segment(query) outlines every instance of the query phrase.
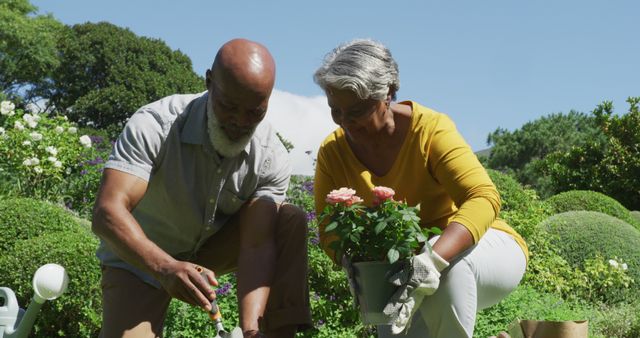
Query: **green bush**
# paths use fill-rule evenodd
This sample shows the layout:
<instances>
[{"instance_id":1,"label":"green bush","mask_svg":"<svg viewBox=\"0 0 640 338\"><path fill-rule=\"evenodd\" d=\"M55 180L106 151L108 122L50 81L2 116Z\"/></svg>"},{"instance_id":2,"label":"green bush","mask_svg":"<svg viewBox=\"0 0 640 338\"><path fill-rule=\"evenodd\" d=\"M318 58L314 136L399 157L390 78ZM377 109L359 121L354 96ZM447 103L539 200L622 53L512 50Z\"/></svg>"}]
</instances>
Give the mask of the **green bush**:
<instances>
[{"instance_id":1,"label":"green bush","mask_svg":"<svg viewBox=\"0 0 640 338\"><path fill-rule=\"evenodd\" d=\"M37 317L33 330L32 337L96 337L99 331L101 319L101 298L99 262L95 256L98 240L92 235L88 229L79 228L74 231L54 232L16 242L11 253L0 256L0 265L2 272L0 276L0 285L9 287L14 290L21 306L26 307L33 294L32 279L35 272L40 266L49 263L56 263L62 265L67 270L69 277L69 283L67 291L58 299L45 303Z\"/></svg>"},{"instance_id":2,"label":"green bush","mask_svg":"<svg viewBox=\"0 0 640 338\"><path fill-rule=\"evenodd\" d=\"M640 223L640 211L639 211L633 210L635 211L630 211L630 215L635 219L637 223Z\"/></svg>"},{"instance_id":3,"label":"green bush","mask_svg":"<svg viewBox=\"0 0 640 338\"><path fill-rule=\"evenodd\" d=\"M569 320L582 320L590 318L590 309L578 302L567 302L557 295L549 293L542 293L529 286L520 285L517 289L499 303L478 313L475 326L474 337L486 337L496 335L501 331L507 331L510 323L517 319L550 320L556 321Z\"/></svg>"},{"instance_id":4,"label":"green bush","mask_svg":"<svg viewBox=\"0 0 640 338\"><path fill-rule=\"evenodd\" d=\"M635 338L640 337L640 303L636 300L631 304L623 303L617 304L612 306L606 305L595 307L589 320L590 332L590 337L598 338L623 337Z\"/></svg>"},{"instance_id":5,"label":"green bush","mask_svg":"<svg viewBox=\"0 0 640 338\"><path fill-rule=\"evenodd\" d=\"M61 207L45 201L36 200L28 198L9 198L4 200L0 200L0 251L6 253L18 240L32 238L47 233L68 230L72 231L77 230L79 220L73 214Z\"/></svg>"},{"instance_id":6,"label":"green bush","mask_svg":"<svg viewBox=\"0 0 640 338\"><path fill-rule=\"evenodd\" d=\"M598 254L605 259L619 258L628 264L628 273L635 280L634 287L636 292L640 291L640 233L629 224L619 219L602 213L590 211L570 211L552 216L543 222L540 226L551 234L550 239L554 247L558 248L559 254L575 267L583 268L586 259L595 258Z\"/></svg>"},{"instance_id":7,"label":"green bush","mask_svg":"<svg viewBox=\"0 0 640 338\"><path fill-rule=\"evenodd\" d=\"M580 210L600 212L620 219L634 226L640 230L640 222L632 216L628 210L624 206L614 199L606 195L599 192L584 190L572 190L554 195L545 201L553 213L560 213L568 211L578 211Z\"/></svg>"},{"instance_id":8,"label":"green bush","mask_svg":"<svg viewBox=\"0 0 640 338\"><path fill-rule=\"evenodd\" d=\"M535 191L530 189L525 189L516 179L509 175L496 170L487 169L487 172L498 190L501 198L501 211L507 211L526 210L533 201L537 199Z\"/></svg>"}]
</instances>

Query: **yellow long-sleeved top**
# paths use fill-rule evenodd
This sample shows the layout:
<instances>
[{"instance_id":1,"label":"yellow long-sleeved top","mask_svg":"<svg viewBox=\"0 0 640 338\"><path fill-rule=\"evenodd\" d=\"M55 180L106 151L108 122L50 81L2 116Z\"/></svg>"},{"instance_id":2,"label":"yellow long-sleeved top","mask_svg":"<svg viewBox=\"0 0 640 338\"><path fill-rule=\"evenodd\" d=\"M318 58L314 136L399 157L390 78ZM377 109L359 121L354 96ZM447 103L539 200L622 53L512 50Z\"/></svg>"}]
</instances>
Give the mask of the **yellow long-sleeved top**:
<instances>
[{"instance_id":1,"label":"yellow long-sleeved top","mask_svg":"<svg viewBox=\"0 0 640 338\"><path fill-rule=\"evenodd\" d=\"M489 227L503 231L513 236L522 249L528 260L528 248L522 237L499 217L500 199L497 189L475 155L459 133L450 118L444 114L436 112L411 101L401 102L412 107L411 125L397 157L390 170L386 175L379 177L372 173L356 158L347 142L343 128L338 128L324 140L319 150L316 166L314 189L316 212L318 216L326 206L325 198L330 191L342 187L348 187L356 190L356 194L364 199L365 205L371 205L373 198L372 190L374 186L386 186L394 189L396 193L394 200L405 200L411 206L420 205L421 226L426 227L439 227L443 229L451 222L459 223L468 228L476 244ZM335 239L324 232L324 224L320 224L320 244L330 257L334 258L334 254L328 246Z\"/></svg>"}]
</instances>

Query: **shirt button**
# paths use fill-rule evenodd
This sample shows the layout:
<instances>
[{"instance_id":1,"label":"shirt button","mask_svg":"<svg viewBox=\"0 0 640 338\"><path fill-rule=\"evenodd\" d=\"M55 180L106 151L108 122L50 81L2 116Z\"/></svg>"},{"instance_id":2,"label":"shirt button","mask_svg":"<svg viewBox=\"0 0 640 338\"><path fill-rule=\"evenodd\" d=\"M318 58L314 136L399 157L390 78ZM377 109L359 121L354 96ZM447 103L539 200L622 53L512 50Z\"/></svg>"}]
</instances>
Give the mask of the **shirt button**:
<instances>
[{"instance_id":1,"label":"shirt button","mask_svg":"<svg viewBox=\"0 0 640 338\"><path fill-rule=\"evenodd\" d=\"M212 198L208 201L212 204L216 203L215 202L215 199Z\"/></svg>"},{"instance_id":2,"label":"shirt button","mask_svg":"<svg viewBox=\"0 0 640 338\"><path fill-rule=\"evenodd\" d=\"M217 171L218 174L222 173L221 172L221 168L218 168Z\"/></svg>"},{"instance_id":3,"label":"shirt button","mask_svg":"<svg viewBox=\"0 0 640 338\"><path fill-rule=\"evenodd\" d=\"M211 229L212 228L208 226L204 229L207 231L210 231Z\"/></svg>"},{"instance_id":4,"label":"shirt button","mask_svg":"<svg viewBox=\"0 0 640 338\"><path fill-rule=\"evenodd\" d=\"M235 202L237 201L237 198L236 197L232 197L232 201Z\"/></svg>"}]
</instances>

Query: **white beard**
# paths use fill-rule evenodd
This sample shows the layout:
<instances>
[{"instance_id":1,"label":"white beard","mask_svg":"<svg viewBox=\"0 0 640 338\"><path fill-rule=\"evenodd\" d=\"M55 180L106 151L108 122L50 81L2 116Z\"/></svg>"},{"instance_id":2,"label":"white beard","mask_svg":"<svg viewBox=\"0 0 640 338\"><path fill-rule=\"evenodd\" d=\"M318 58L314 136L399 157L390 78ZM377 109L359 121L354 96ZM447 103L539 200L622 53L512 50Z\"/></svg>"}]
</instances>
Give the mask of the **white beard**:
<instances>
[{"instance_id":1,"label":"white beard","mask_svg":"<svg viewBox=\"0 0 640 338\"><path fill-rule=\"evenodd\" d=\"M237 141L233 141L228 138L221 126L219 121L213 111L211 100L208 98L207 107L207 116L208 134L212 145L218 153L225 157L235 157L241 153L250 142L256 127L253 128L247 135L243 136Z\"/></svg>"}]
</instances>

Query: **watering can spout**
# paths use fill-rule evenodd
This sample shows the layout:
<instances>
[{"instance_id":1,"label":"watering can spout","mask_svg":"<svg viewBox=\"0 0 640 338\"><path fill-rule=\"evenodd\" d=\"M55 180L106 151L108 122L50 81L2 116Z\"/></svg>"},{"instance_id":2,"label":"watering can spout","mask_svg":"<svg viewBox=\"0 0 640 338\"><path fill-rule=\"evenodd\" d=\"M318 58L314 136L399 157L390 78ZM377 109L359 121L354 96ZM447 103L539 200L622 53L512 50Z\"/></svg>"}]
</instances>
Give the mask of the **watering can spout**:
<instances>
[{"instance_id":1,"label":"watering can spout","mask_svg":"<svg viewBox=\"0 0 640 338\"><path fill-rule=\"evenodd\" d=\"M38 269L34 275L33 280L34 295L25 313L21 308L19 308L14 292L10 289L4 287L0 288L0 299L4 300L5 305L0 306L0 338L27 338L36 319L37 314L46 300L52 300L58 298L61 294L65 292L68 284L68 276L65 270L62 266L55 264L46 264Z\"/></svg>"}]
</instances>

